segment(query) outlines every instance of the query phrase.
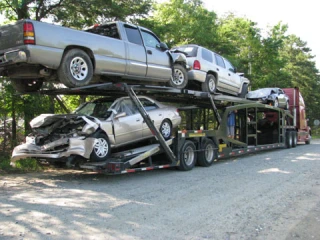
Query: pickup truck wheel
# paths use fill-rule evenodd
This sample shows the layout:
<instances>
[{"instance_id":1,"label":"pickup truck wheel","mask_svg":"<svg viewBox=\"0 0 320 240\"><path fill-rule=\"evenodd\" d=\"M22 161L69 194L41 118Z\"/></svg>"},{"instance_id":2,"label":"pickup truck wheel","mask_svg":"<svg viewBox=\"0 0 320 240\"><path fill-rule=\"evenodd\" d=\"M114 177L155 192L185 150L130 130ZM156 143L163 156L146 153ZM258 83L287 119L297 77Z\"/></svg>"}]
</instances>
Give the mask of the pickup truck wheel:
<instances>
[{"instance_id":1,"label":"pickup truck wheel","mask_svg":"<svg viewBox=\"0 0 320 240\"><path fill-rule=\"evenodd\" d=\"M106 161L108 158L111 152L109 139L108 138L106 134L100 133L95 137L93 148L91 155L90 156L90 160L93 162L97 162Z\"/></svg>"},{"instance_id":2,"label":"pickup truck wheel","mask_svg":"<svg viewBox=\"0 0 320 240\"><path fill-rule=\"evenodd\" d=\"M215 76L211 74L208 74L206 78L205 82L202 83L201 87L202 91L211 93L215 93L216 91L216 86L217 82Z\"/></svg>"},{"instance_id":3,"label":"pickup truck wheel","mask_svg":"<svg viewBox=\"0 0 320 240\"><path fill-rule=\"evenodd\" d=\"M198 163L200 166L207 167L211 166L214 161L216 156L217 156L216 151L217 151L214 142L210 139L205 139L202 145L201 149L202 150L198 152Z\"/></svg>"},{"instance_id":4,"label":"pickup truck wheel","mask_svg":"<svg viewBox=\"0 0 320 240\"><path fill-rule=\"evenodd\" d=\"M73 87L79 87L84 86L89 84L92 79L93 75L93 66L90 57L83 50L77 49L72 49L65 53L62 61L57 73L60 81L62 83L68 87L72 88Z\"/></svg>"},{"instance_id":5,"label":"pickup truck wheel","mask_svg":"<svg viewBox=\"0 0 320 240\"><path fill-rule=\"evenodd\" d=\"M14 89L21 93L32 92L38 91L42 86L43 84L43 79L11 79L12 87L13 85Z\"/></svg>"},{"instance_id":6,"label":"pickup truck wheel","mask_svg":"<svg viewBox=\"0 0 320 240\"><path fill-rule=\"evenodd\" d=\"M196 149L195 145L192 141L188 140L186 140L181 149L180 160L180 164L178 167L179 170L187 171L192 169L195 165L197 157L196 159L196 157L197 155L195 151Z\"/></svg>"},{"instance_id":7,"label":"pickup truck wheel","mask_svg":"<svg viewBox=\"0 0 320 240\"><path fill-rule=\"evenodd\" d=\"M169 140L171 136L172 132L172 126L169 120L165 119L165 121L164 119L160 126L160 132L163 137L165 140Z\"/></svg>"},{"instance_id":8,"label":"pickup truck wheel","mask_svg":"<svg viewBox=\"0 0 320 240\"><path fill-rule=\"evenodd\" d=\"M181 65L179 64L175 64L174 66L174 70L173 75L170 80L169 82L169 86L180 89L184 89L187 86L188 82L188 77L186 69Z\"/></svg>"},{"instance_id":9,"label":"pickup truck wheel","mask_svg":"<svg viewBox=\"0 0 320 240\"><path fill-rule=\"evenodd\" d=\"M242 90L239 96L241 98L245 98L248 92L248 84L244 83L242 89Z\"/></svg>"}]
</instances>

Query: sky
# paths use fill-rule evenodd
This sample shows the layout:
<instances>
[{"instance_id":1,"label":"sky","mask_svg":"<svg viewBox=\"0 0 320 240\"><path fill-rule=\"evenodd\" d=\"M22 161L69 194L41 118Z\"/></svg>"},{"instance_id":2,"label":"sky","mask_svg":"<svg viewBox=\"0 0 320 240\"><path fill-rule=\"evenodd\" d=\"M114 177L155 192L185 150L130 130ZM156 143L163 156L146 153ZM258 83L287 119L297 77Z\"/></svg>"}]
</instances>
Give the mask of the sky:
<instances>
[{"instance_id":1,"label":"sky","mask_svg":"<svg viewBox=\"0 0 320 240\"><path fill-rule=\"evenodd\" d=\"M319 27L320 17L319 8L315 5L317 1L313 0L296 1L288 0L222 0L202 0L206 9L216 12L219 18L231 12L240 17L244 17L252 21L257 23L259 28L266 30L268 26L275 26L280 20L283 24L287 24L289 28L287 34L294 34L299 37L304 41L307 42L307 46L312 50L312 55L315 55L314 60L318 69L320 69L320 34Z\"/></svg>"}]
</instances>

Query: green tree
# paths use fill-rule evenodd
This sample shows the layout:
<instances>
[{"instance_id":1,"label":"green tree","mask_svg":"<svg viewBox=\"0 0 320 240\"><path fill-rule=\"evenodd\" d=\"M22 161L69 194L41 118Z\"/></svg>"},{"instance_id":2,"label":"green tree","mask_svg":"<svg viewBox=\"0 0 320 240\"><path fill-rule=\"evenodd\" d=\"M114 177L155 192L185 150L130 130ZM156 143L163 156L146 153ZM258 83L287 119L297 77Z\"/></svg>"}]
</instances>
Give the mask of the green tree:
<instances>
[{"instance_id":1,"label":"green tree","mask_svg":"<svg viewBox=\"0 0 320 240\"><path fill-rule=\"evenodd\" d=\"M139 23L144 26L151 28L159 37L171 47L182 44L190 44L192 43L201 45L208 48L212 48L218 42L216 36L216 13L206 10L203 6L202 1L198 0L171 0L171 1L154 5L154 11L150 17L150 18L144 20L140 20Z\"/></svg>"}]
</instances>

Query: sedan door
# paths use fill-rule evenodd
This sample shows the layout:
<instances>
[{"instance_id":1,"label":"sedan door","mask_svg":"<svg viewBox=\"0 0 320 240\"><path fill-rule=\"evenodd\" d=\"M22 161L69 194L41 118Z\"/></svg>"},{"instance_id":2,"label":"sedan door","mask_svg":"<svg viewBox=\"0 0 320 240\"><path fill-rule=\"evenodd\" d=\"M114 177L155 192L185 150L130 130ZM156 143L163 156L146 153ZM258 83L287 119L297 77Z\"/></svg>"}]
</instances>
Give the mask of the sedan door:
<instances>
[{"instance_id":1,"label":"sedan door","mask_svg":"<svg viewBox=\"0 0 320 240\"><path fill-rule=\"evenodd\" d=\"M142 117L135 107L130 99L123 99L119 104L117 108L117 113L114 117L114 121L113 119L114 124L115 140L117 146L123 144L137 141L142 138L142 131L143 121Z\"/></svg>"},{"instance_id":2,"label":"sedan door","mask_svg":"<svg viewBox=\"0 0 320 240\"><path fill-rule=\"evenodd\" d=\"M150 100L145 98L141 98L140 100L144 108L147 112L149 115L155 126L155 127L159 129L161 123L164 117L164 114L156 103L151 101ZM143 122L143 133L142 133L144 138L152 136L152 134L149 128L145 122Z\"/></svg>"},{"instance_id":3,"label":"sedan door","mask_svg":"<svg viewBox=\"0 0 320 240\"><path fill-rule=\"evenodd\" d=\"M168 80L169 82L171 75L172 77L172 72L169 55L166 51L162 50L159 48L160 44L160 42L157 37L150 32L143 30L141 30L141 32L143 40L147 55L147 78L152 79L157 79Z\"/></svg>"}]
</instances>

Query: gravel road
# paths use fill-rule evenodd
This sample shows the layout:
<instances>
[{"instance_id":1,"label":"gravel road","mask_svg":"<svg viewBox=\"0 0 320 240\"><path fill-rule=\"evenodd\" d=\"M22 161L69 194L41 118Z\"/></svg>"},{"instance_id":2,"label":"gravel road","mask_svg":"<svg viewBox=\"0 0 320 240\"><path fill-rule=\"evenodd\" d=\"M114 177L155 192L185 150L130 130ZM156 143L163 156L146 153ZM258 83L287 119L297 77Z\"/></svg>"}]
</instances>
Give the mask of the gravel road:
<instances>
[{"instance_id":1,"label":"gravel road","mask_svg":"<svg viewBox=\"0 0 320 240\"><path fill-rule=\"evenodd\" d=\"M86 172L63 170L38 173L0 175L0 239L155 239L213 239L217 240L258 239L268 240L295 239L299 240L320 239L320 140L313 140L311 145L300 145L295 148L276 150L219 161L209 168L197 167L187 173L172 169L151 171L114 176L109 176Z\"/></svg>"}]
</instances>

